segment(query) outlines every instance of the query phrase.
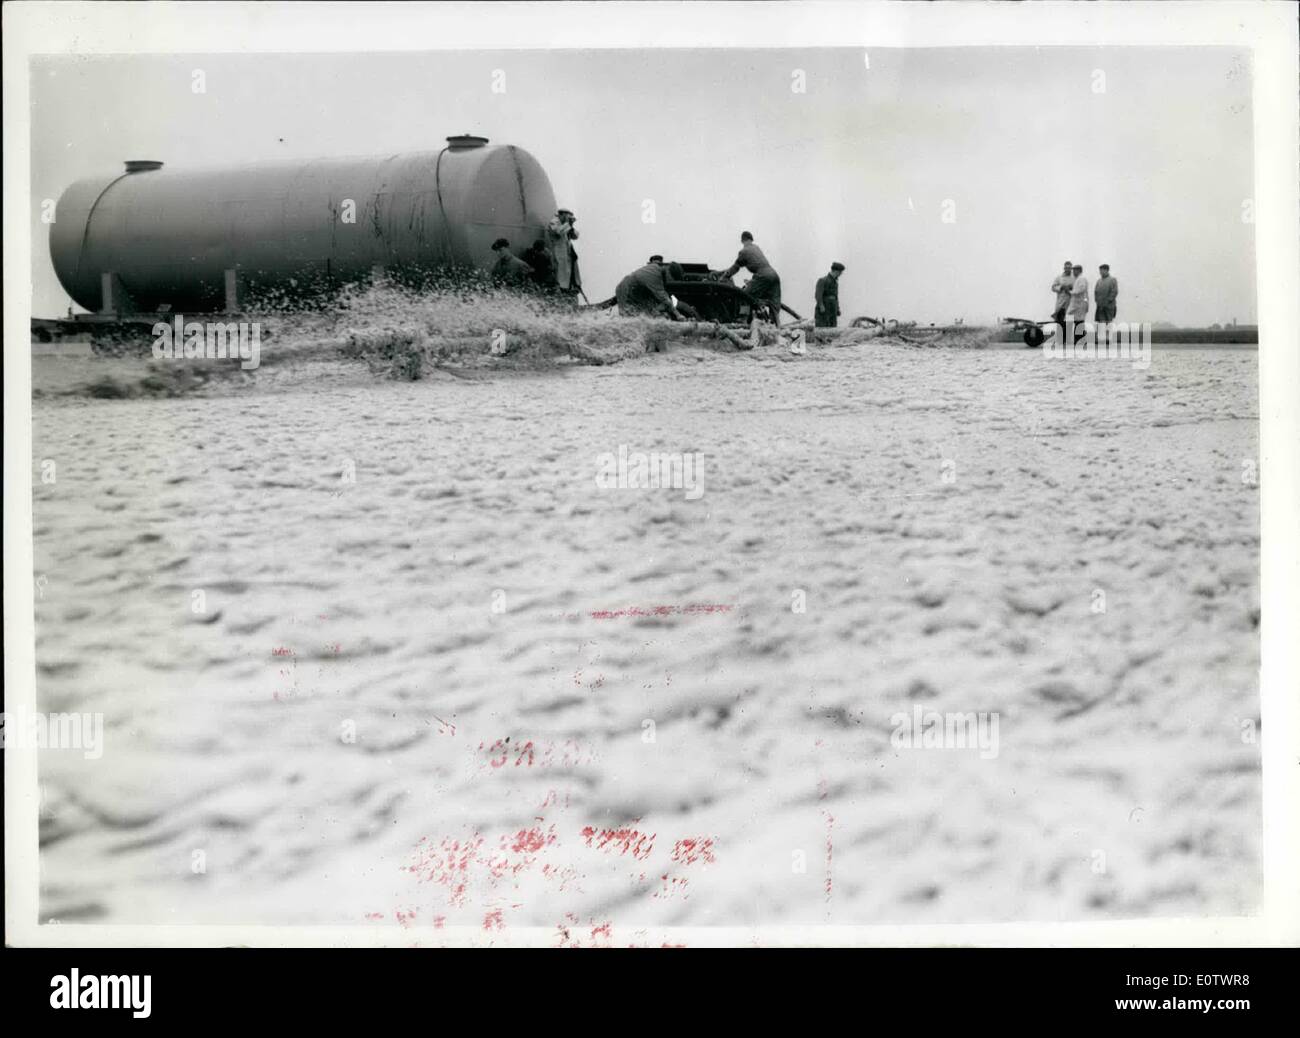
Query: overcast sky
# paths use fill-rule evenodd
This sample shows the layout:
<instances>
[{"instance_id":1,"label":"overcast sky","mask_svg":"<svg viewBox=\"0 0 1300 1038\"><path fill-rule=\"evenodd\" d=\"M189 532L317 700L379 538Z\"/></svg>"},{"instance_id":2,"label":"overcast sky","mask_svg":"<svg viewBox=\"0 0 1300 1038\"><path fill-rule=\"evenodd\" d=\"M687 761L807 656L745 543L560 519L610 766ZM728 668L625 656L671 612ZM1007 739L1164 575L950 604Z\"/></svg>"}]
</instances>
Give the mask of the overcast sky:
<instances>
[{"instance_id":1,"label":"overcast sky","mask_svg":"<svg viewBox=\"0 0 1300 1038\"><path fill-rule=\"evenodd\" d=\"M1251 85L1247 53L1227 48L1026 48L648 51L644 50L43 58L32 65L34 313L60 315L70 303L52 272L38 206L79 177L117 172L126 158L162 159L170 166L212 166L271 160L438 149L448 134L471 132L530 150L549 174L559 203L579 213L581 263L590 299L611 295L616 281L653 252L719 267L734 259L740 230L750 229L782 277L786 303L809 316L814 282L837 259L848 265L840 287L844 313L984 324L1004 315L1045 316L1052 306L1048 285L1066 257L1083 264L1092 280L1101 261L1120 279L1120 318L1197 325L1255 318L1254 234L1241 215L1253 192ZM203 69L207 93L191 92L193 69ZM655 223L642 222L646 199L654 200ZM504 92L492 92L496 69L504 73Z\"/></svg>"}]
</instances>

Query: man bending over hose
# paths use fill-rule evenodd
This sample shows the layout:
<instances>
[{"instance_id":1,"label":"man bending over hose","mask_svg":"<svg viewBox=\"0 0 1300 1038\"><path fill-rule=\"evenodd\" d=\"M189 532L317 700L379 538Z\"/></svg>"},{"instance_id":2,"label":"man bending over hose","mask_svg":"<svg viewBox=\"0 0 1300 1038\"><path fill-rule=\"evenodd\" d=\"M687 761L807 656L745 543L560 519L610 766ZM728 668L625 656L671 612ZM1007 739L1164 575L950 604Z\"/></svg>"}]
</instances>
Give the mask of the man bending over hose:
<instances>
[{"instance_id":1,"label":"man bending over hose","mask_svg":"<svg viewBox=\"0 0 1300 1038\"><path fill-rule=\"evenodd\" d=\"M753 276L747 287L748 294L771 307L774 323L780 324L781 296L781 285L779 276L754 241L751 233L745 230L741 235L742 246L733 265L721 274L722 279L729 280L743 267L751 272Z\"/></svg>"},{"instance_id":2,"label":"man bending over hose","mask_svg":"<svg viewBox=\"0 0 1300 1038\"><path fill-rule=\"evenodd\" d=\"M656 255L651 257L649 262L622 279L616 289L615 295L621 316L650 315L661 315L675 321L681 319L666 288L666 276L662 256Z\"/></svg>"}]
</instances>

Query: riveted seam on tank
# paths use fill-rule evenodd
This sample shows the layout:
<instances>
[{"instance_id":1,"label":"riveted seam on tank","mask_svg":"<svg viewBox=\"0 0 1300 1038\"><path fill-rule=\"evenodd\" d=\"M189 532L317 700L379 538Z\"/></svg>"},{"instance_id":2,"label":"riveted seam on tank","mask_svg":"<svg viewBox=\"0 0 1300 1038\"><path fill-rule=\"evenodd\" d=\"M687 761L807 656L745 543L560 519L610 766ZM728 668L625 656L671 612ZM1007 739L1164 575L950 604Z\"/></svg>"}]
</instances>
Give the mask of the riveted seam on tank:
<instances>
[{"instance_id":1,"label":"riveted seam on tank","mask_svg":"<svg viewBox=\"0 0 1300 1038\"><path fill-rule=\"evenodd\" d=\"M450 149L445 147L439 151L435 171L435 187L444 239L443 245L444 255L443 262L450 262L454 257L448 221L441 189L441 166L444 154Z\"/></svg>"},{"instance_id":2,"label":"riveted seam on tank","mask_svg":"<svg viewBox=\"0 0 1300 1038\"><path fill-rule=\"evenodd\" d=\"M372 229L377 242L384 243L384 236L382 224L381 203L385 195L382 189L374 194L370 204Z\"/></svg>"},{"instance_id":3,"label":"riveted seam on tank","mask_svg":"<svg viewBox=\"0 0 1300 1038\"><path fill-rule=\"evenodd\" d=\"M509 145L508 149L510 153L517 183L520 206L521 222L527 219L527 209L526 194L521 163L518 158L517 149L514 145Z\"/></svg>"},{"instance_id":4,"label":"riveted seam on tank","mask_svg":"<svg viewBox=\"0 0 1300 1038\"><path fill-rule=\"evenodd\" d=\"M75 280L80 279L85 247L88 239L90 224L98 205L107 192L119 181L131 175L127 173L123 173L114 178L98 194L87 211L82 230L82 238L78 250Z\"/></svg>"}]
</instances>

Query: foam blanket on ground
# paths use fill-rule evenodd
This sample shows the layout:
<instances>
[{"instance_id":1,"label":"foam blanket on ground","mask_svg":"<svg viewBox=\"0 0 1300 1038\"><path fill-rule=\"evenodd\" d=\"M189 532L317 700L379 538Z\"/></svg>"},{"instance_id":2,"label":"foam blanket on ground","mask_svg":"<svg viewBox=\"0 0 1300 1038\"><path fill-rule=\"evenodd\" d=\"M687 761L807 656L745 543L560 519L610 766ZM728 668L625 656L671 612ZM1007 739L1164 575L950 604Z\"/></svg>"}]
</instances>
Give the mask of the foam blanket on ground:
<instances>
[{"instance_id":1,"label":"foam blanket on ground","mask_svg":"<svg viewBox=\"0 0 1300 1038\"><path fill-rule=\"evenodd\" d=\"M1242 913L1256 906L1260 863L1258 720L1259 498L1243 467L1258 455L1255 354L1158 350L1146 371L1124 362L1063 362L1020 350L923 350L871 345L726 354L686 348L606 366L391 382L343 360L279 365L187 398L111 400L49 395L34 403L35 461L57 459L58 482L34 485L38 707L105 715L104 755L42 752L42 917L66 921L328 923L472 928L489 936L542 926L559 942L634 943L647 927L1077 919ZM639 487L599 478L623 452L696 458L695 487ZM911 718L968 714L997 721L996 742L965 748L899 740Z\"/></svg>"}]
</instances>

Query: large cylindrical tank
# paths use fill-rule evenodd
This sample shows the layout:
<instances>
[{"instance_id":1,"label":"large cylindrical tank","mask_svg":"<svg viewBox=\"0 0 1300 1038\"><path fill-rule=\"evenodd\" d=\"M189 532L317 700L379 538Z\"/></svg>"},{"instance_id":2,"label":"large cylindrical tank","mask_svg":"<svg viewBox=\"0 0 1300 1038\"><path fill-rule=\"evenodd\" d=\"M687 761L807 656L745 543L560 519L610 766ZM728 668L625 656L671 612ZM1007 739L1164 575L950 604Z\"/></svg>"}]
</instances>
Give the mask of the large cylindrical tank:
<instances>
[{"instance_id":1,"label":"large cylindrical tank","mask_svg":"<svg viewBox=\"0 0 1300 1038\"><path fill-rule=\"evenodd\" d=\"M172 170L155 161L128 162L125 173L75 182L60 198L50 233L51 256L57 276L69 295L86 310L102 310L105 275L113 275L114 309L187 312L220 310L226 303L227 271L235 270L240 286L282 288L310 283L341 283L365 278L376 267L425 269L456 265L487 267L492 259L490 244L500 236L519 254L538 237L555 210L554 192L542 167L530 154L515 146L490 146L483 137L457 136L442 150L362 159L333 159L203 170Z\"/></svg>"}]
</instances>

